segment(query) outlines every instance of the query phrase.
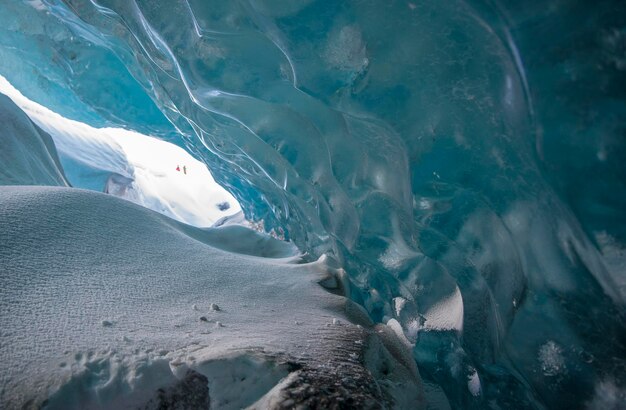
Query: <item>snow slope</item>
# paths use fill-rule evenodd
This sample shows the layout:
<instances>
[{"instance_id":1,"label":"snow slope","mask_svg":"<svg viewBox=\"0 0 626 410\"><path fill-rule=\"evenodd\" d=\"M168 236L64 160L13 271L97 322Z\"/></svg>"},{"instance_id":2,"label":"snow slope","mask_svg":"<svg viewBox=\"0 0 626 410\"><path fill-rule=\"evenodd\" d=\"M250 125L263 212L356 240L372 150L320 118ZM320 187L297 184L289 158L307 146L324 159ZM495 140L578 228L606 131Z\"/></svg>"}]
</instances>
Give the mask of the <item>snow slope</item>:
<instances>
[{"instance_id":1,"label":"snow slope","mask_svg":"<svg viewBox=\"0 0 626 410\"><path fill-rule=\"evenodd\" d=\"M52 136L60 154L66 173L73 186L110 193L159 212L182 222L196 226L210 226L221 218L235 214L241 210L237 200L229 193L216 183L206 165L193 157L185 150L168 142L132 131L119 128L95 128L83 123L68 119L25 97L0 75L0 91L12 99L30 118L38 126Z\"/></svg>"},{"instance_id":2,"label":"snow slope","mask_svg":"<svg viewBox=\"0 0 626 410\"><path fill-rule=\"evenodd\" d=\"M323 406L343 401L358 407L392 406L392 393L397 406L417 405L420 398L419 377L410 353L387 326L374 326L363 311L341 296L341 271L332 270L324 260L301 265L292 245L266 237L261 242L259 233L238 226L203 230L184 225L152 211L108 195L73 188L1 186L0 197L0 407L63 409L153 407L170 404L219 408L240 408L256 404L257 408L286 408L298 403Z\"/></svg>"}]
</instances>

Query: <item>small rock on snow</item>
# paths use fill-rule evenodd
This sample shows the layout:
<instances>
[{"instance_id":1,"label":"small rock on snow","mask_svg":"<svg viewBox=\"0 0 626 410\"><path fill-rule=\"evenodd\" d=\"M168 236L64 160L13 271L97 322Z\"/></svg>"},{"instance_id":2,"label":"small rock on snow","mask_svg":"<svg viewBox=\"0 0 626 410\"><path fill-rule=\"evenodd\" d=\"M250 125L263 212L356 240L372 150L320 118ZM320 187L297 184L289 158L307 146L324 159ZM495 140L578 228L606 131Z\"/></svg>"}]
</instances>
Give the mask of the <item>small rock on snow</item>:
<instances>
[{"instance_id":1,"label":"small rock on snow","mask_svg":"<svg viewBox=\"0 0 626 410\"><path fill-rule=\"evenodd\" d=\"M212 303L209 308L212 311L219 311L221 310L219 306L217 304L213 303Z\"/></svg>"}]
</instances>

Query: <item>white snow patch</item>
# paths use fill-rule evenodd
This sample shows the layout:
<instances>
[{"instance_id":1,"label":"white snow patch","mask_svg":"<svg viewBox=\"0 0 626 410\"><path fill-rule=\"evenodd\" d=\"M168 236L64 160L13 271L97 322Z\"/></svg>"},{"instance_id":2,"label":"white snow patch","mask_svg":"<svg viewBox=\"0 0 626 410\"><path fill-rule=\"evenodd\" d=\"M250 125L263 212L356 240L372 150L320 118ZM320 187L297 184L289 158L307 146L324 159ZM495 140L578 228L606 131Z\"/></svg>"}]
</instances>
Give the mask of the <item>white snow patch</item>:
<instances>
[{"instance_id":1,"label":"white snow patch","mask_svg":"<svg viewBox=\"0 0 626 410\"><path fill-rule=\"evenodd\" d=\"M193 369L205 375L209 380L209 390L211 398L211 408L224 409L241 409L251 405L274 387L282 379L288 375L287 371L273 363L243 352L237 352L225 355L221 354L215 357L209 349L197 351L200 364L192 365Z\"/></svg>"},{"instance_id":2,"label":"white snow patch","mask_svg":"<svg viewBox=\"0 0 626 410\"><path fill-rule=\"evenodd\" d=\"M68 119L25 97L0 75L0 91L10 98L41 128L52 136L59 153L80 163L91 169L109 172L113 175L103 190L188 224L201 227L207 227L224 217L236 214L242 209L236 199L216 182L205 164L197 160L182 148L168 142L133 131L119 128L95 128L81 122ZM79 187L81 181L69 181ZM123 176L115 179L115 174Z\"/></svg>"},{"instance_id":3,"label":"white snow patch","mask_svg":"<svg viewBox=\"0 0 626 410\"><path fill-rule=\"evenodd\" d=\"M400 297L395 297L397 298L393 298L393 301L395 313L397 317L399 317L401 313L407 302L406 298Z\"/></svg>"},{"instance_id":4,"label":"white snow patch","mask_svg":"<svg viewBox=\"0 0 626 410\"><path fill-rule=\"evenodd\" d=\"M389 319L386 324L389 328L394 332L397 337L404 345L410 349L414 346L413 345L406 337L402 328L401 324L395 319Z\"/></svg>"},{"instance_id":5,"label":"white snow patch","mask_svg":"<svg viewBox=\"0 0 626 410\"><path fill-rule=\"evenodd\" d=\"M434 305L424 313L425 322L423 328L431 330L455 330L461 332L463 329L463 319L464 311L462 295L458 287L455 287L454 292L450 295Z\"/></svg>"},{"instance_id":6,"label":"white snow patch","mask_svg":"<svg viewBox=\"0 0 626 410\"><path fill-rule=\"evenodd\" d=\"M481 393L481 384L479 376L476 370L474 370L471 374L468 379L467 385L470 392L475 397L480 395Z\"/></svg>"},{"instance_id":7,"label":"white snow patch","mask_svg":"<svg viewBox=\"0 0 626 410\"><path fill-rule=\"evenodd\" d=\"M108 195L70 188L29 186L0 186L0 280L0 311L12 313L0 315L0 407L9 402L18 407L30 400L35 407L46 399L57 408L135 408L154 398L155 390L179 382L190 369L208 377L212 404L217 408L243 408L256 402L287 373L266 360L271 356L301 357L306 345L318 346L317 356L327 350L318 343L339 343L348 326L330 326L331 339L310 340L331 321L347 323L345 298L329 293L317 283L330 273L322 260L306 264L294 264L292 258L272 259L235 253L224 244L264 244L245 239L259 234L243 227L202 229L176 223L170 219ZM208 301L229 308L220 312L220 321L202 320L193 306L208 309ZM406 366L413 365L407 352ZM103 320L113 325L103 327ZM233 358L233 351L243 354ZM212 244L219 243L223 251Z\"/></svg>"}]
</instances>

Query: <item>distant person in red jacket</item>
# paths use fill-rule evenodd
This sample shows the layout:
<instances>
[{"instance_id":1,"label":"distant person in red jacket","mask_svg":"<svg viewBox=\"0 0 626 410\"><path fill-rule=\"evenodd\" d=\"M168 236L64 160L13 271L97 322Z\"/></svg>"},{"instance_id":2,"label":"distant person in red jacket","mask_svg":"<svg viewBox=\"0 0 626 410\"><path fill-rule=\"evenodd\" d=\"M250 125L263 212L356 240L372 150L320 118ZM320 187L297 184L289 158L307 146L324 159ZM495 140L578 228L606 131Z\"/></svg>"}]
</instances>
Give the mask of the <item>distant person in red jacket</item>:
<instances>
[{"instance_id":1,"label":"distant person in red jacket","mask_svg":"<svg viewBox=\"0 0 626 410\"><path fill-rule=\"evenodd\" d=\"M176 170L179 171L180 171L180 168L177 164Z\"/></svg>"}]
</instances>

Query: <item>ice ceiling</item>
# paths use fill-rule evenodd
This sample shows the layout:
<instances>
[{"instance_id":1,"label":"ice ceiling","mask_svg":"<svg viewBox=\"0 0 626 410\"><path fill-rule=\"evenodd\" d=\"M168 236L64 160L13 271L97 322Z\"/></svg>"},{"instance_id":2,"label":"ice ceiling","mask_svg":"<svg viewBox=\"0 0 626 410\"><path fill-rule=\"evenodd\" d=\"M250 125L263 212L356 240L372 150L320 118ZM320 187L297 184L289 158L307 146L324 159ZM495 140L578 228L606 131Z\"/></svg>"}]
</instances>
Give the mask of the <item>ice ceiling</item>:
<instances>
[{"instance_id":1,"label":"ice ceiling","mask_svg":"<svg viewBox=\"0 0 626 410\"><path fill-rule=\"evenodd\" d=\"M400 321L425 381L441 385L454 408L478 406L571 408L612 402L606 396L623 398L626 381L625 277L623 260L614 255L626 244L626 13L619 1L584 2L406 1L241 0L237 1L173 0L33 0L3 2L0 17L0 73L30 98L65 116L97 126L123 126L178 143L208 163L215 177L236 196L250 219L264 220L267 228L284 229L288 238L313 257L328 253L346 272L346 291L378 321Z\"/></svg>"}]
</instances>

